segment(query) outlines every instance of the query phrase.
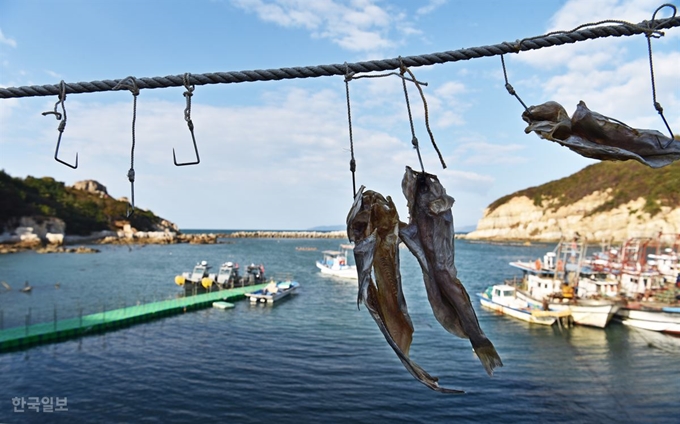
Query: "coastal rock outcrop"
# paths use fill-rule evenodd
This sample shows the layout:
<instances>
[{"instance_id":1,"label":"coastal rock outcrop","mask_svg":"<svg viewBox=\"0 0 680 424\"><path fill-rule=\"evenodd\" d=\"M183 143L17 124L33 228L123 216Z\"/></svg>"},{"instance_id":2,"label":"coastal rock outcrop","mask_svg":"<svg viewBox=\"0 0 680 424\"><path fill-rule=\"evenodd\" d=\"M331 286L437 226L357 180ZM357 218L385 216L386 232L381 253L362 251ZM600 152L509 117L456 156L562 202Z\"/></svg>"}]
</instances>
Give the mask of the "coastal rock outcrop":
<instances>
[{"instance_id":1,"label":"coastal rock outcrop","mask_svg":"<svg viewBox=\"0 0 680 424\"><path fill-rule=\"evenodd\" d=\"M85 180L74 183L73 188L95 194L101 198L105 198L112 197L108 193L106 187L102 184L94 180Z\"/></svg>"},{"instance_id":2,"label":"coastal rock outcrop","mask_svg":"<svg viewBox=\"0 0 680 424\"><path fill-rule=\"evenodd\" d=\"M522 240L554 242L563 237L570 238L577 234L593 242L604 240L623 241L630 237L653 236L659 233L680 233L680 208L661 206L661 211L653 215L643 211L647 199L639 198L604 212L595 212L597 208L612 200L612 189L602 192L597 191L572 204L552 209L549 203L538 206L526 196L515 197L492 211L486 209L475 230L461 237L468 239L479 239L499 241Z\"/></svg>"},{"instance_id":3,"label":"coastal rock outcrop","mask_svg":"<svg viewBox=\"0 0 680 424\"><path fill-rule=\"evenodd\" d=\"M571 238L578 235L593 243L604 241L622 242L631 237L655 237L661 234L680 234L680 161L657 169L630 160L621 162L613 161L603 161L588 166L570 176L518 191L500 198L489 205L474 231L467 234L464 238L506 241L540 241L553 242L563 238Z\"/></svg>"}]
</instances>

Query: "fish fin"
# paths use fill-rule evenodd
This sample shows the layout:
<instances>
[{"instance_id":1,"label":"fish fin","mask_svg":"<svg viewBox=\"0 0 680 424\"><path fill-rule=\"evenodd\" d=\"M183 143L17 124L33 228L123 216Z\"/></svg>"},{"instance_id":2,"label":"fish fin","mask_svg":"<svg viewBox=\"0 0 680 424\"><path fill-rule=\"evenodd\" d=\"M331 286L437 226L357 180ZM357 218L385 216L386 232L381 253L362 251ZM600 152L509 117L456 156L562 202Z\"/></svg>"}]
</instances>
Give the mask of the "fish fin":
<instances>
[{"instance_id":1,"label":"fish fin","mask_svg":"<svg viewBox=\"0 0 680 424\"><path fill-rule=\"evenodd\" d=\"M374 259L374 254L376 246L376 230L366 238L356 243L353 250L359 278L358 281L358 291L357 306L359 307L360 303L366 303L369 287L374 284L371 276Z\"/></svg>"},{"instance_id":2,"label":"fish fin","mask_svg":"<svg viewBox=\"0 0 680 424\"><path fill-rule=\"evenodd\" d=\"M492 343L489 341L487 345L475 347L474 350L475 353L481 362L489 376L493 376L493 369L497 367L502 367L503 365L500 357Z\"/></svg>"},{"instance_id":3,"label":"fish fin","mask_svg":"<svg viewBox=\"0 0 680 424\"><path fill-rule=\"evenodd\" d=\"M443 195L435 199L428 204L428 208L431 213L435 215L439 215L445 213L451 209L455 201L454 198L444 193Z\"/></svg>"}]
</instances>

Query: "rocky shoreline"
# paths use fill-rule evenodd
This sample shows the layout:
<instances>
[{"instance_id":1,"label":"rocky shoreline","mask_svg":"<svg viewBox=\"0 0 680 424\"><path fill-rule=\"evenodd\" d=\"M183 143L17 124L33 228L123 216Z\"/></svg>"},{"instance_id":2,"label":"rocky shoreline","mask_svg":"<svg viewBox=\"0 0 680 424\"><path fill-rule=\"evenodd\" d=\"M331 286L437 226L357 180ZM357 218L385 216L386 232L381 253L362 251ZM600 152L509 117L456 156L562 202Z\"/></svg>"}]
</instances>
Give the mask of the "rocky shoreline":
<instances>
[{"instance_id":1,"label":"rocky shoreline","mask_svg":"<svg viewBox=\"0 0 680 424\"><path fill-rule=\"evenodd\" d=\"M198 233L192 234L178 233L171 231L141 232L127 227L125 230L116 232L108 231L96 233L89 236L78 236L60 235L60 237L37 237L5 239L0 242L0 254L16 253L29 250L33 250L39 253L98 253L98 249L83 246L73 247L66 247L67 245L88 244L111 244L120 245L143 244L176 244L180 243L197 244L206 244L229 243L224 239L249 238L330 238L337 239L346 238L346 232L342 231L321 232L317 231L239 231L231 233Z\"/></svg>"}]
</instances>

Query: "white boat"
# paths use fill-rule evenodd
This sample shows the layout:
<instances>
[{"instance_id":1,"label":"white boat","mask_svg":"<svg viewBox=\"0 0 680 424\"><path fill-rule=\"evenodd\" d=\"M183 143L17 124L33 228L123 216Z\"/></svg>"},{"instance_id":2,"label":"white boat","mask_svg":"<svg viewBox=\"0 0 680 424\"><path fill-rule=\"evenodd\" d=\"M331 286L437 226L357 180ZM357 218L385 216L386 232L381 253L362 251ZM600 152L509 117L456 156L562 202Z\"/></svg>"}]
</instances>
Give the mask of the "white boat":
<instances>
[{"instance_id":1,"label":"white boat","mask_svg":"<svg viewBox=\"0 0 680 424\"><path fill-rule=\"evenodd\" d=\"M621 308L617 313L617 317L624 325L647 330L677 335L680 335L680 307L656 307L646 306L638 303L634 303Z\"/></svg>"},{"instance_id":2,"label":"white boat","mask_svg":"<svg viewBox=\"0 0 680 424\"><path fill-rule=\"evenodd\" d=\"M272 281L264 288L250 293L246 293L245 296L249 298L251 303L266 303L271 304L289 295L297 290L300 286L298 282L289 280L285 281Z\"/></svg>"},{"instance_id":3,"label":"white boat","mask_svg":"<svg viewBox=\"0 0 680 424\"><path fill-rule=\"evenodd\" d=\"M545 311L535 307L523 300L519 299L516 295L516 288L508 285L494 285L489 287L482 293L477 294L481 302L482 306L495 310L510 316L527 322L544 325L553 325L559 317L568 316L570 311L557 312L559 311Z\"/></svg>"},{"instance_id":4,"label":"white boat","mask_svg":"<svg viewBox=\"0 0 680 424\"><path fill-rule=\"evenodd\" d=\"M357 280L358 278L357 270L355 265L350 265L348 261L348 252L353 250L353 245L345 244L340 244L340 251L330 251L332 250L322 251L323 259L316 262L316 265L322 274L347 279Z\"/></svg>"}]
</instances>

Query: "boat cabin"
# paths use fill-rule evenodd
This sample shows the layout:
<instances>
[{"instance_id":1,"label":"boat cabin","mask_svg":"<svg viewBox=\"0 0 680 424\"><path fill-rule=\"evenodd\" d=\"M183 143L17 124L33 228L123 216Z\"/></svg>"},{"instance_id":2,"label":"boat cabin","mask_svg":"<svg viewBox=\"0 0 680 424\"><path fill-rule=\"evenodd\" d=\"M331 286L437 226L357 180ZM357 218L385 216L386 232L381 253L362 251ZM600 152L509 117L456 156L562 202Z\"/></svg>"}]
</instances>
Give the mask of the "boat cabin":
<instances>
[{"instance_id":1,"label":"boat cabin","mask_svg":"<svg viewBox=\"0 0 680 424\"><path fill-rule=\"evenodd\" d=\"M640 294L644 295L644 294L654 290L657 290L663 287L663 277L660 273L653 271L644 271L636 272L623 270L620 275L621 287L621 291L630 297L635 297Z\"/></svg>"},{"instance_id":2,"label":"boat cabin","mask_svg":"<svg viewBox=\"0 0 680 424\"><path fill-rule=\"evenodd\" d=\"M347 259L347 250L337 251L328 250L322 252L324 258L319 262L327 267L331 269L340 269L348 264Z\"/></svg>"},{"instance_id":3,"label":"boat cabin","mask_svg":"<svg viewBox=\"0 0 680 424\"><path fill-rule=\"evenodd\" d=\"M205 260L196 264L191 273L188 279L193 282L200 282L203 277L208 277L209 273L208 272L211 267L208 264Z\"/></svg>"},{"instance_id":4,"label":"boat cabin","mask_svg":"<svg viewBox=\"0 0 680 424\"><path fill-rule=\"evenodd\" d=\"M607 273L594 273L587 275L582 275L579 281L577 289L577 297L583 298L596 297L613 297L618 295L619 291L619 284L617 280L609 277L611 276Z\"/></svg>"},{"instance_id":5,"label":"boat cabin","mask_svg":"<svg viewBox=\"0 0 680 424\"><path fill-rule=\"evenodd\" d=\"M217 284L232 284L239 280L239 267L238 263L226 262L220 268L216 280Z\"/></svg>"},{"instance_id":6,"label":"boat cabin","mask_svg":"<svg viewBox=\"0 0 680 424\"><path fill-rule=\"evenodd\" d=\"M514 299L516 296L516 288L508 285L496 285L491 287L491 293L490 297L492 301L502 304L507 304L507 299Z\"/></svg>"}]
</instances>

